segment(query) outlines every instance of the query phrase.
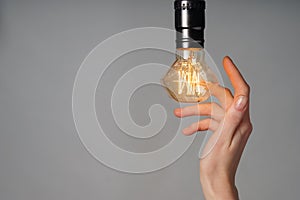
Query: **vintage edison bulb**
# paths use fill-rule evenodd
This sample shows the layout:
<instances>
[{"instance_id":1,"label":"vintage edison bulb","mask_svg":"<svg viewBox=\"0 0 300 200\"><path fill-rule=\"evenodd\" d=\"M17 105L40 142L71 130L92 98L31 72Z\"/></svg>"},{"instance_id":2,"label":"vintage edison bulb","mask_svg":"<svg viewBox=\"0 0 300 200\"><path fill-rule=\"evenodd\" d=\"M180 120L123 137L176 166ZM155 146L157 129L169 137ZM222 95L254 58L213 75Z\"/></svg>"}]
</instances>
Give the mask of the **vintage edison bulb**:
<instances>
[{"instance_id":1,"label":"vintage edison bulb","mask_svg":"<svg viewBox=\"0 0 300 200\"><path fill-rule=\"evenodd\" d=\"M202 48L178 48L176 51L176 60L162 80L164 86L167 90L170 96L175 100L179 102L189 103L193 103L200 102L207 100L210 96L207 84L214 83L218 82L216 75L212 71L207 65L205 61L205 50Z\"/></svg>"}]
</instances>

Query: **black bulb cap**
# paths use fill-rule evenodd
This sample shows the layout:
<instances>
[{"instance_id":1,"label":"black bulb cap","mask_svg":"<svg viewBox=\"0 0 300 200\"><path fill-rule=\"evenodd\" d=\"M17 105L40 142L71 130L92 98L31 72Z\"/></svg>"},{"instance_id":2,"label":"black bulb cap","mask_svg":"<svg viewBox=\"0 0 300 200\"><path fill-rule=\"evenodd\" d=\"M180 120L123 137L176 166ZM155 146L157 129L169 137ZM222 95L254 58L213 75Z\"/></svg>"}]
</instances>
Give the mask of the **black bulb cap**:
<instances>
[{"instance_id":1,"label":"black bulb cap","mask_svg":"<svg viewBox=\"0 0 300 200\"><path fill-rule=\"evenodd\" d=\"M206 5L204 0L176 0L174 3L175 14L175 18L176 40L176 48L204 48L204 43L205 15L205 11Z\"/></svg>"}]
</instances>

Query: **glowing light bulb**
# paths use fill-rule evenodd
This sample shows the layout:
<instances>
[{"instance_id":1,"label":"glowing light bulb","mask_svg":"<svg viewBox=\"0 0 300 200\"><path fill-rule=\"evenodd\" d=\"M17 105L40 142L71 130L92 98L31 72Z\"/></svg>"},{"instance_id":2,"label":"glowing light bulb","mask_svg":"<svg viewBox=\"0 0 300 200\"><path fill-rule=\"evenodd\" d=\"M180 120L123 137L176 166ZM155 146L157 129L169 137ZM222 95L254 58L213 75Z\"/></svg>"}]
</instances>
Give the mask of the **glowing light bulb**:
<instances>
[{"instance_id":1,"label":"glowing light bulb","mask_svg":"<svg viewBox=\"0 0 300 200\"><path fill-rule=\"evenodd\" d=\"M200 48L178 48L176 54L177 59L166 74L162 81L168 92L173 99L179 102L191 103L200 102L204 101L208 99L210 95L208 89L207 84L212 83L217 83L218 81L215 75L207 65L205 61L205 54L204 49Z\"/></svg>"},{"instance_id":2,"label":"glowing light bulb","mask_svg":"<svg viewBox=\"0 0 300 200\"><path fill-rule=\"evenodd\" d=\"M179 102L193 103L207 100L210 96L208 88L208 84L213 83L218 83L217 77L215 75L207 65L205 61L204 40L205 18L205 12L206 4L204 0L174 0L175 18L176 40L176 60L170 69L162 80L163 84L172 98Z\"/></svg>"}]
</instances>

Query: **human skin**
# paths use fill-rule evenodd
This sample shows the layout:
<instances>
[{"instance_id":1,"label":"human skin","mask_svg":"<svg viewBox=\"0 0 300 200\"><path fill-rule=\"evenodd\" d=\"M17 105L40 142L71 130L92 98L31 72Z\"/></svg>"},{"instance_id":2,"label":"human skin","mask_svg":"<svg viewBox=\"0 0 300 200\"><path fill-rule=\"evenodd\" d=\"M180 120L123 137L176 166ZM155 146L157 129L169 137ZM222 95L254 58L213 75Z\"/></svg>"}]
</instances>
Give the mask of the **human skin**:
<instances>
[{"instance_id":1,"label":"human skin","mask_svg":"<svg viewBox=\"0 0 300 200\"><path fill-rule=\"evenodd\" d=\"M218 99L219 103L204 103L182 108L178 108L174 110L174 114L178 117L199 116L206 116L208 117L192 124L183 130L183 134L187 135L191 135L199 131L211 130L213 133L206 145L203 151L205 156L200 159L200 180L205 199L210 200L227 199L225 200L238 199L238 191L235 182L235 175L243 152L249 137L252 131L252 126L249 113L249 100L250 88L235 65L227 55L223 60L223 66L231 82L234 89L234 96L230 90L219 85L213 84L208 86L210 93Z\"/></svg>"}]
</instances>

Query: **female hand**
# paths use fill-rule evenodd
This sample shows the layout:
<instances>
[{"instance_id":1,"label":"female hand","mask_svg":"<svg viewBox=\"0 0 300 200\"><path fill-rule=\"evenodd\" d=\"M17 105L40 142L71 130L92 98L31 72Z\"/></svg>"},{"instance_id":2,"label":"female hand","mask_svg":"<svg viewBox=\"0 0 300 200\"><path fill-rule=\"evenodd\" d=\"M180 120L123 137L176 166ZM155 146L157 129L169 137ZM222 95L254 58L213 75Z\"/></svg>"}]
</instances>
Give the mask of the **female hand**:
<instances>
[{"instance_id":1,"label":"female hand","mask_svg":"<svg viewBox=\"0 0 300 200\"><path fill-rule=\"evenodd\" d=\"M205 198L208 199L238 199L238 193L235 184L235 176L239 162L248 139L252 130L252 126L249 114L249 94L250 90L248 85L245 81L235 65L229 57L225 57L223 61L224 68L234 88L234 96L228 88L224 88L218 85L209 85L210 93L218 99L221 104L213 103L204 103L186 107L184 108L177 108L174 112L177 117L184 117L196 115L210 116L207 118L199 121L182 130L185 135L190 135L198 131L211 130L213 134L208 141L203 151L205 157L200 159L200 180Z\"/></svg>"}]
</instances>

